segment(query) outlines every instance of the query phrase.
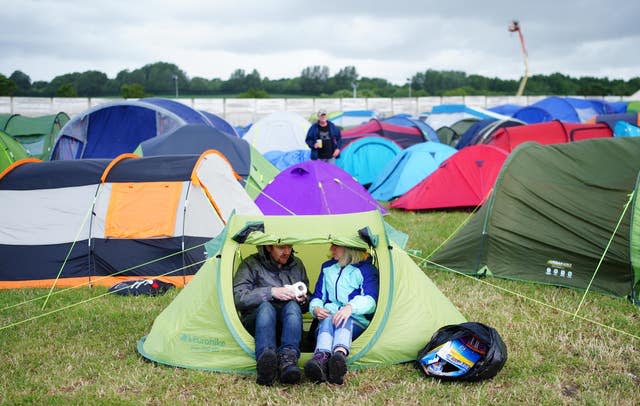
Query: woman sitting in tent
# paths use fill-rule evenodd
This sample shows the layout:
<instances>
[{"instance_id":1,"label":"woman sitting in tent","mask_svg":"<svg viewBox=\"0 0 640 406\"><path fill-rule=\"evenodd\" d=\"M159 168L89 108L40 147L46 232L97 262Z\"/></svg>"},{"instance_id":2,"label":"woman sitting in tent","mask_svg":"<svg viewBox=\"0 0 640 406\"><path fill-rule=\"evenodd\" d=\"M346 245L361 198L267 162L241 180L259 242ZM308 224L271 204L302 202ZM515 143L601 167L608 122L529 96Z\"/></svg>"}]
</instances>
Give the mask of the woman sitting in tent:
<instances>
[{"instance_id":1,"label":"woman sitting in tent","mask_svg":"<svg viewBox=\"0 0 640 406\"><path fill-rule=\"evenodd\" d=\"M328 381L335 384L342 384L347 370L347 360L352 340L358 337L368 326L375 310L378 297L379 283L378 272L366 250L332 244L330 248L332 259L322 264L321 269L309 307L311 313L319 322L316 345L313 358L305 364L305 375L315 382Z\"/></svg>"}]
</instances>

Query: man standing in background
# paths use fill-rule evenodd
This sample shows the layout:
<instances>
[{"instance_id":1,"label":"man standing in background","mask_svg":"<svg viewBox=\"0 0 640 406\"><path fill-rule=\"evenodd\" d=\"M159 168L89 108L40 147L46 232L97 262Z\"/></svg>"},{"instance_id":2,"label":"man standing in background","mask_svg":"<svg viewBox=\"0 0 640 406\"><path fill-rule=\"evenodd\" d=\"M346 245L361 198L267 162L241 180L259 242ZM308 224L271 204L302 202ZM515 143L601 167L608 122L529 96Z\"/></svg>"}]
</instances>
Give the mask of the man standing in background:
<instances>
[{"instance_id":1,"label":"man standing in background","mask_svg":"<svg viewBox=\"0 0 640 406\"><path fill-rule=\"evenodd\" d=\"M311 160L317 160L317 159L334 164L340 153L342 145L341 133L339 128L327 119L327 113L325 109L320 109L317 115L318 119L316 123L312 124L307 133L305 142L311 150Z\"/></svg>"}]
</instances>

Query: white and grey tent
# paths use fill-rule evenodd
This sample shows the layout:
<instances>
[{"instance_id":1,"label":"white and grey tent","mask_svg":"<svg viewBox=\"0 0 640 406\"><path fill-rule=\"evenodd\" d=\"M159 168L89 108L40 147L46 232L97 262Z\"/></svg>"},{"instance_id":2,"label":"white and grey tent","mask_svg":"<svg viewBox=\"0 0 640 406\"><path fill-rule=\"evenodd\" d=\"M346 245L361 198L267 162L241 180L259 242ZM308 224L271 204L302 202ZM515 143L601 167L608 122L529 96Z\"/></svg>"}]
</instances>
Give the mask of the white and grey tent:
<instances>
[{"instance_id":1,"label":"white and grey tent","mask_svg":"<svg viewBox=\"0 0 640 406\"><path fill-rule=\"evenodd\" d=\"M185 283L199 267L198 263L206 259L203 244L222 231L231 213L260 214L259 210L243 188L226 158L216 150L209 150L200 155L183 155L140 158L132 154L126 154L112 160L102 159L43 162L19 161L0 174L0 288L39 287L51 286L59 275L56 286L73 286L88 283L109 286L122 279L161 276L179 286Z\"/></svg>"}]
</instances>

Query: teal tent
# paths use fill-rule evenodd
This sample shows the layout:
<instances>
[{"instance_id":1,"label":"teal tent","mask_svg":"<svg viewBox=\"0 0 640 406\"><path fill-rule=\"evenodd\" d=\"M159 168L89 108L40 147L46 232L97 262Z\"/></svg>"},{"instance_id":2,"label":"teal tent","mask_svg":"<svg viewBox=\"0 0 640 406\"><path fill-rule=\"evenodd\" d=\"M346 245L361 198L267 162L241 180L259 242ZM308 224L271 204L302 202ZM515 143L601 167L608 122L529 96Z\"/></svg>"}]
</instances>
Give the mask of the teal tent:
<instances>
[{"instance_id":1,"label":"teal tent","mask_svg":"<svg viewBox=\"0 0 640 406\"><path fill-rule=\"evenodd\" d=\"M366 187L373 183L387 163L403 149L395 143L385 138L374 135L370 135L359 139L349 144L341 153L335 164L350 174L361 184Z\"/></svg>"}]
</instances>

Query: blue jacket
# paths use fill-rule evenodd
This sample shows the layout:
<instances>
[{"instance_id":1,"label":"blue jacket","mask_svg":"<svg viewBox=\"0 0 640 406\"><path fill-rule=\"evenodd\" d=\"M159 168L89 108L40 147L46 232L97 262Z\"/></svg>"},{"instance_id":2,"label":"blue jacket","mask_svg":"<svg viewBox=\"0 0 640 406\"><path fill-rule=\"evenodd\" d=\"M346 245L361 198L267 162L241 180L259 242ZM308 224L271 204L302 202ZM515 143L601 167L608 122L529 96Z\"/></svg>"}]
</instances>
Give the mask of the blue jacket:
<instances>
[{"instance_id":1,"label":"blue jacket","mask_svg":"<svg viewBox=\"0 0 640 406\"><path fill-rule=\"evenodd\" d=\"M346 304L350 304L352 308L352 319L363 327L368 326L375 310L378 297L379 285L379 277L378 270L374 267L370 258L361 262L348 265L342 268L336 260L327 261L323 265L308 308L312 314L315 307L322 307L334 314Z\"/></svg>"},{"instance_id":2,"label":"blue jacket","mask_svg":"<svg viewBox=\"0 0 640 406\"><path fill-rule=\"evenodd\" d=\"M311 150L311 160L318 160L318 150L314 148L316 141L320 138L319 133L319 126L317 121L316 123L312 124L307 133L305 141ZM333 149L342 149L342 141L340 129L330 121L327 121L329 128L329 133L332 139Z\"/></svg>"}]
</instances>

